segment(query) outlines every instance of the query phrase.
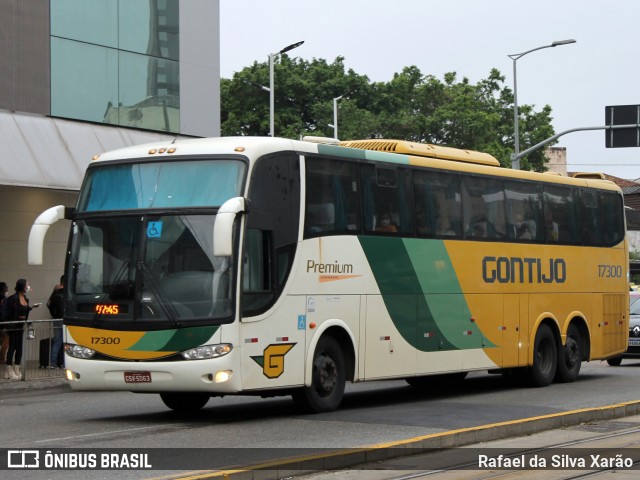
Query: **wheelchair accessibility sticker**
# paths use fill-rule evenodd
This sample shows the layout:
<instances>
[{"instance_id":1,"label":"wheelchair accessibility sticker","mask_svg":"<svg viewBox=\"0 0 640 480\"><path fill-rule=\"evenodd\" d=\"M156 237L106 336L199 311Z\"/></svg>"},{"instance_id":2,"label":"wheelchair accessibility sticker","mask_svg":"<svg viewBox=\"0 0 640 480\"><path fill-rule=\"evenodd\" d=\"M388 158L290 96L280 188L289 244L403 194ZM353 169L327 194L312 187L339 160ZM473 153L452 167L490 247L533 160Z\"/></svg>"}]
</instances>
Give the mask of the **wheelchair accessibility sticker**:
<instances>
[{"instance_id":1,"label":"wheelchair accessibility sticker","mask_svg":"<svg viewBox=\"0 0 640 480\"><path fill-rule=\"evenodd\" d=\"M160 238L161 236L162 231L163 223L162 221L156 221L152 222L149 222L147 228L147 237L150 238Z\"/></svg>"}]
</instances>

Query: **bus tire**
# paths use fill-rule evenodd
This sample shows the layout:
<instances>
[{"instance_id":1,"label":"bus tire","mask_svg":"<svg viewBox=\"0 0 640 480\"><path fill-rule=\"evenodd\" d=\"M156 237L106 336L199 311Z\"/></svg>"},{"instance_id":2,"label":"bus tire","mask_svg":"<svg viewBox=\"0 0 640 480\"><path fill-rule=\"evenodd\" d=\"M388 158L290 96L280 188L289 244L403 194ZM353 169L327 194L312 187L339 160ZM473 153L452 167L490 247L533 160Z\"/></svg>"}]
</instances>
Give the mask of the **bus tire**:
<instances>
[{"instance_id":1,"label":"bus tire","mask_svg":"<svg viewBox=\"0 0 640 480\"><path fill-rule=\"evenodd\" d=\"M533 354L533 364L529 369L529 384L534 387L544 387L550 385L554 379L557 368L558 351L555 338L550 327L545 324L541 324L535 336Z\"/></svg>"},{"instance_id":2,"label":"bus tire","mask_svg":"<svg viewBox=\"0 0 640 480\"><path fill-rule=\"evenodd\" d=\"M622 361L622 356L615 356L617 357L613 357L606 360L609 366L614 366L616 367L621 365Z\"/></svg>"},{"instance_id":3,"label":"bus tire","mask_svg":"<svg viewBox=\"0 0 640 480\"><path fill-rule=\"evenodd\" d=\"M323 336L318 343L313 358L311 386L295 391L292 396L297 405L307 412L312 413L318 413L332 411L338 408L343 398L346 380L346 373L344 356L342 351L335 339L329 336Z\"/></svg>"},{"instance_id":4,"label":"bus tire","mask_svg":"<svg viewBox=\"0 0 640 480\"><path fill-rule=\"evenodd\" d=\"M580 371L582 360L584 356L583 345L583 340L581 336L580 330L574 323L568 327L565 345L560 347L558 358L557 370L555 380L564 383L570 383L577 379Z\"/></svg>"},{"instance_id":5,"label":"bus tire","mask_svg":"<svg viewBox=\"0 0 640 480\"><path fill-rule=\"evenodd\" d=\"M208 401L211 395L204 393L188 393L166 392L162 392L160 396L164 404L169 408L177 412L184 413L190 413L201 409Z\"/></svg>"}]
</instances>

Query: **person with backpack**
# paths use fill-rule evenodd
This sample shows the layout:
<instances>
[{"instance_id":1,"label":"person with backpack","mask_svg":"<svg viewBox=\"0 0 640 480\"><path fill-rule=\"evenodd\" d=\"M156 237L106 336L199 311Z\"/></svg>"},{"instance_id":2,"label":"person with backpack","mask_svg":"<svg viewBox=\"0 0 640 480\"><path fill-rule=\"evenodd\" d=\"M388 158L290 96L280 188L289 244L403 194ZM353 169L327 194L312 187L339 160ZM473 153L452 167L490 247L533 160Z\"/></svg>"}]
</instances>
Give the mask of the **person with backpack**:
<instances>
[{"instance_id":1,"label":"person with backpack","mask_svg":"<svg viewBox=\"0 0 640 480\"><path fill-rule=\"evenodd\" d=\"M62 347L62 336L63 324L62 320L63 316L64 294L64 274L60 279L60 283L54 287L47 303L51 318L56 320L52 322L53 333L50 353L49 368L54 369L59 367L63 367L62 362L59 361L60 351Z\"/></svg>"}]
</instances>

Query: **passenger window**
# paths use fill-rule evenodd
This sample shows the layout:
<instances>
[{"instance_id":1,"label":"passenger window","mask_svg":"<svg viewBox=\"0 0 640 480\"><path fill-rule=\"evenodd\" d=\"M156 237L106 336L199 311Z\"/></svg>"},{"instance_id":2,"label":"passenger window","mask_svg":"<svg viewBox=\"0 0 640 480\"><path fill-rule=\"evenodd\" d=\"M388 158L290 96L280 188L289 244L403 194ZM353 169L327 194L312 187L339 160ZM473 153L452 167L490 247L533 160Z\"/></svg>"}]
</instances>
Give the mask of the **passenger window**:
<instances>
[{"instance_id":1,"label":"passenger window","mask_svg":"<svg viewBox=\"0 0 640 480\"><path fill-rule=\"evenodd\" d=\"M361 228L358 186L357 181L357 164L349 162L339 161L313 157L307 157L306 162L306 195L304 229L304 237L307 238L321 235L343 233L359 233Z\"/></svg>"},{"instance_id":2,"label":"passenger window","mask_svg":"<svg viewBox=\"0 0 640 480\"><path fill-rule=\"evenodd\" d=\"M578 233L578 224L577 220L575 196L576 190L570 187L545 185L543 188L544 218L545 240L549 243L553 243L576 244L581 243Z\"/></svg>"},{"instance_id":3,"label":"passenger window","mask_svg":"<svg viewBox=\"0 0 640 480\"><path fill-rule=\"evenodd\" d=\"M593 190L581 189L580 194L579 208L581 237L583 245L603 245L603 231L601 223L599 220L599 197L598 192Z\"/></svg>"},{"instance_id":4,"label":"passenger window","mask_svg":"<svg viewBox=\"0 0 640 480\"><path fill-rule=\"evenodd\" d=\"M505 204L502 183L498 180L481 177L465 177L463 184L462 196L465 228L465 237L469 238L494 239L502 239L507 237L505 215Z\"/></svg>"},{"instance_id":5,"label":"passenger window","mask_svg":"<svg viewBox=\"0 0 640 480\"><path fill-rule=\"evenodd\" d=\"M461 238L461 218L462 208L460 190L460 181L458 175L448 173L426 172L415 172L414 177L415 205L418 222L418 236L455 237ZM422 218L424 215L424 223Z\"/></svg>"},{"instance_id":6,"label":"passenger window","mask_svg":"<svg viewBox=\"0 0 640 480\"><path fill-rule=\"evenodd\" d=\"M604 244L607 246L613 246L623 241L625 234L624 216L623 211L624 205L620 194L613 192L600 192L600 201L603 217L602 227Z\"/></svg>"},{"instance_id":7,"label":"passenger window","mask_svg":"<svg viewBox=\"0 0 640 480\"><path fill-rule=\"evenodd\" d=\"M519 242L532 242L541 241L544 237L544 231L542 227L542 204L540 190L538 185L522 182L505 182L505 190L507 221L507 239Z\"/></svg>"},{"instance_id":8,"label":"passenger window","mask_svg":"<svg viewBox=\"0 0 640 480\"><path fill-rule=\"evenodd\" d=\"M364 228L365 232L413 235L412 205L410 201L411 195L411 171L401 168L363 164L361 168L361 179L363 200Z\"/></svg>"}]
</instances>

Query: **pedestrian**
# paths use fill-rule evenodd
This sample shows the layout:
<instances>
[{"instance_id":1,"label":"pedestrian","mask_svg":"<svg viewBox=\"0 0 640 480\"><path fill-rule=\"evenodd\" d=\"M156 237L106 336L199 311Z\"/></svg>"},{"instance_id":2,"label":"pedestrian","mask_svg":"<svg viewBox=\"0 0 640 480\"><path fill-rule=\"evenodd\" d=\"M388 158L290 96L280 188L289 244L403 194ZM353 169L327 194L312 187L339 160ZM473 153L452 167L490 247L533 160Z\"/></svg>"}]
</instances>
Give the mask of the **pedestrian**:
<instances>
[{"instance_id":1,"label":"pedestrian","mask_svg":"<svg viewBox=\"0 0 640 480\"><path fill-rule=\"evenodd\" d=\"M53 318L52 325L53 331L50 355L49 368L53 369L63 366L59 359L60 352L62 345L62 334L63 324L62 320L63 316L64 294L64 274L60 278L60 283L54 287L47 304L52 320Z\"/></svg>"},{"instance_id":2,"label":"pedestrian","mask_svg":"<svg viewBox=\"0 0 640 480\"><path fill-rule=\"evenodd\" d=\"M20 368L23 350L23 340L24 328L28 319L29 313L32 309L40 306L39 302L30 307L28 296L26 295L32 290L26 279L20 279L16 282L15 293L7 298L5 306L5 319L11 322L7 326L9 333L9 344L6 363L10 379L15 380L21 380L21 375Z\"/></svg>"},{"instance_id":3,"label":"pedestrian","mask_svg":"<svg viewBox=\"0 0 640 480\"><path fill-rule=\"evenodd\" d=\"M9 343L9 337L6 326L3 322L5 321L5 317L4 313L5 307L6 296L8 289L6 282L0 282L0 378L5 379L10 379L8 368L6 362L7 354Z\"/></svg>"}]
</instances>

